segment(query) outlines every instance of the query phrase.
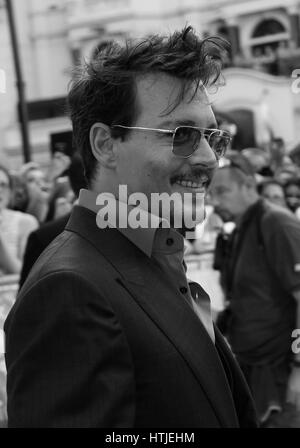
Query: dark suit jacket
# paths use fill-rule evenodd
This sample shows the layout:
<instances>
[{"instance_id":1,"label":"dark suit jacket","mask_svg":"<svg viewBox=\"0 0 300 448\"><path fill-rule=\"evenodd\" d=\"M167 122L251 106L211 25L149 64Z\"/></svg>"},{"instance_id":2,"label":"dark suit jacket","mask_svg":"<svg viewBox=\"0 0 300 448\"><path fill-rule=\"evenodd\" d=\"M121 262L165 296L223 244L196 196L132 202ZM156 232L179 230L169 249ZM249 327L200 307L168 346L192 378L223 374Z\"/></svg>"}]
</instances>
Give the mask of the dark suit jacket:
<instances>
[{"instance_id":1,"label":"dark suit jacket","mask_svg":"<svg viewBox=\"0 0 300 448\"><path fill-rule=\"evenodd\" d=\"M249 427L257 425L252 400L243 377L228 347L216 328L216 346L212 341L196 315L169 280L161 276L161 271L150 259L116 229L99 229L96 225L96 214L76 205L65 231L54 240L41 256L31 271L5 324L8 404L8 423L10 427L210 427Z\"/></svg>"},{"instance_id":2,"label":"dark suit jacket","mask_svg":"<svg viewBox=\"0 0 300 448\"><path fill-rule=\"evenodd\" d=\"M28 238L24 255L23 260L22 268L20 276L19 286L21 287L25 281L33 265L43 251L64 229L69 219L70 215L68 212L68 214L59 218L55 220L41 225L41 227L31 233Z\"/></svg>"}]
</instances>

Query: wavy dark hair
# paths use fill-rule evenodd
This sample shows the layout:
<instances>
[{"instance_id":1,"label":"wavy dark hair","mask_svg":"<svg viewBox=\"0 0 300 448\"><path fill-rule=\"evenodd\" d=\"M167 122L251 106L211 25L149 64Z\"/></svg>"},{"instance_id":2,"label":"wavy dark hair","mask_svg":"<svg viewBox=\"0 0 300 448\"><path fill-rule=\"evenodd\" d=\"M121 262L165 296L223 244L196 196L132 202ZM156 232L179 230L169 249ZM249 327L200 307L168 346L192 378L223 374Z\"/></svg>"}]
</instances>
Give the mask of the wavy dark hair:
<instances>
[{"instance_id":1,"label":"wavy dark hair","mask_svg":"<svg viewBox=\"0 0 300 448\"><path fill-rule=\"evenodd\" d=\"M103 122L109 126L121 123L127 126L132 126L138 115L138 107L136 103L136 78L141 75L162 72L183 80L181 90L172 108L175 109L191 86L195 86L193 97L201 85L201 88L219 84L221 80L221 70L224 59L229 49L229 43L220 37L211 37L201 40L191 26L186 26L182 31L178 31L169 36L153 35L148 37L141 41L127 40L124 45L113 42L108 42L96 53L91 61L75 69L67 101L67 105L73 128L74 145L82 156L86 178L89 185L93 178L97 164L90 147L89 132L92 125L96 122ZM112 136L124 138L129 131L125 129L112 129Z\"/></svg>"}]
</instances>

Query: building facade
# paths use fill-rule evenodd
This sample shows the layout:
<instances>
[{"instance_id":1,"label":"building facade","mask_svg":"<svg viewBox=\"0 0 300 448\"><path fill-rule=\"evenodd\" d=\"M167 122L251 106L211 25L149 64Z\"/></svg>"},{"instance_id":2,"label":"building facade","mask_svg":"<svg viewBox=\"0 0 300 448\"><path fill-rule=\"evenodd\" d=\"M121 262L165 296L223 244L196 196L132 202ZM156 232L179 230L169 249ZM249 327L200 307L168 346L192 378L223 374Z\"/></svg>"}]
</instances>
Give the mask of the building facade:
<instances>
[{"instance_id":1,"label":"building facade","mask_svg":"<svg viewBox=\"0 0 300 448\"><path fill-rule=\"evenodd\" d=\"M155 32L171 32L189 23L204 37L213 34L222 35L231 42L232 50L225 73L226 85L220 89L214 103L217 111L240 124L236 117L243 117L243 126L252 127L253 145L263 144L273 136L283 138L289 145L300 138L297 122L300 112L300 95L293 87L295 70L300 67L300 0L153 0L149 2L145 0L12 0L18 37L29 118L29 130L32 159L45 165L49 161L51 136L70 130L70 123L65 116L64 103L72 68L79 60L90 58L96 46L108 39L122 40L128 37L137 37ZM16 168L23 163L21 139L18 118L18 100L10 39L4 0L0 0L0 68L6 74L6 93L0 93L0 156L12 168ZM240 144L248 145L247 141Z\"/></svg>"}]
</instances>

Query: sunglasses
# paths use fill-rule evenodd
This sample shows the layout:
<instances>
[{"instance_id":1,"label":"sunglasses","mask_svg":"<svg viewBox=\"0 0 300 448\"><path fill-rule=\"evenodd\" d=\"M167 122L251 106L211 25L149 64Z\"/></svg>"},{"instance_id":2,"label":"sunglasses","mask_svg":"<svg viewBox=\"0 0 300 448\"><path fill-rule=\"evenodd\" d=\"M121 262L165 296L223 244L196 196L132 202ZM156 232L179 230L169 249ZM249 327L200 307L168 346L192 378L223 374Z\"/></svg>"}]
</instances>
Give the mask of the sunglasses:
<instances>
[{"instance_id":1,"label":"sunglasses","mask_svg":"<svg viewBox=\"0 0 300 448\"><path fill-rule=\"evenodd\" d=\"M204 137L215 154L217 160L224 156L229 146L231 140L231 136L227 131L216 129L201 128L190 126L179 126L172 130L151 128L139 127L132 127L120 125L112 125L111 128L120 128L144 131L152 131L172 135L172 151L174 155L183 158L188 158L194 153L199 146L202 137Z\"/></svg>"}]
</instances>

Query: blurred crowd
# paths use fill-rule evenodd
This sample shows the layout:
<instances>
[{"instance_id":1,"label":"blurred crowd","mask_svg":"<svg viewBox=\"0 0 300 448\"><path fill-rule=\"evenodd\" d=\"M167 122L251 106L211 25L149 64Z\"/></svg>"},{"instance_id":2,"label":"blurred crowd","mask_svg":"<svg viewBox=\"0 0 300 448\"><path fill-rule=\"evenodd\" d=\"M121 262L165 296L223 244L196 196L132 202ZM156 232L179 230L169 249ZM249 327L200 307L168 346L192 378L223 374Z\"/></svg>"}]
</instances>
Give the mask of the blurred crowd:
<instances>
[{"instance_id":1,"label":"blurred crowd","mask_svg":"<svg viewBox=\"0 0 300 448\"><path fill-rule=\"evenodd\" d=\"M81 188L85 186L82 164L79 155L70 157L61 152L55 152L48 167L45 169L34 162L25 163L19 170L10 172L5 166L0 165L0 269L1 275L20 274L25 250L29 235L34 231L45 224L54 221L63 216L67 216L70 212Z\"/></svg>"}]
</instances>

